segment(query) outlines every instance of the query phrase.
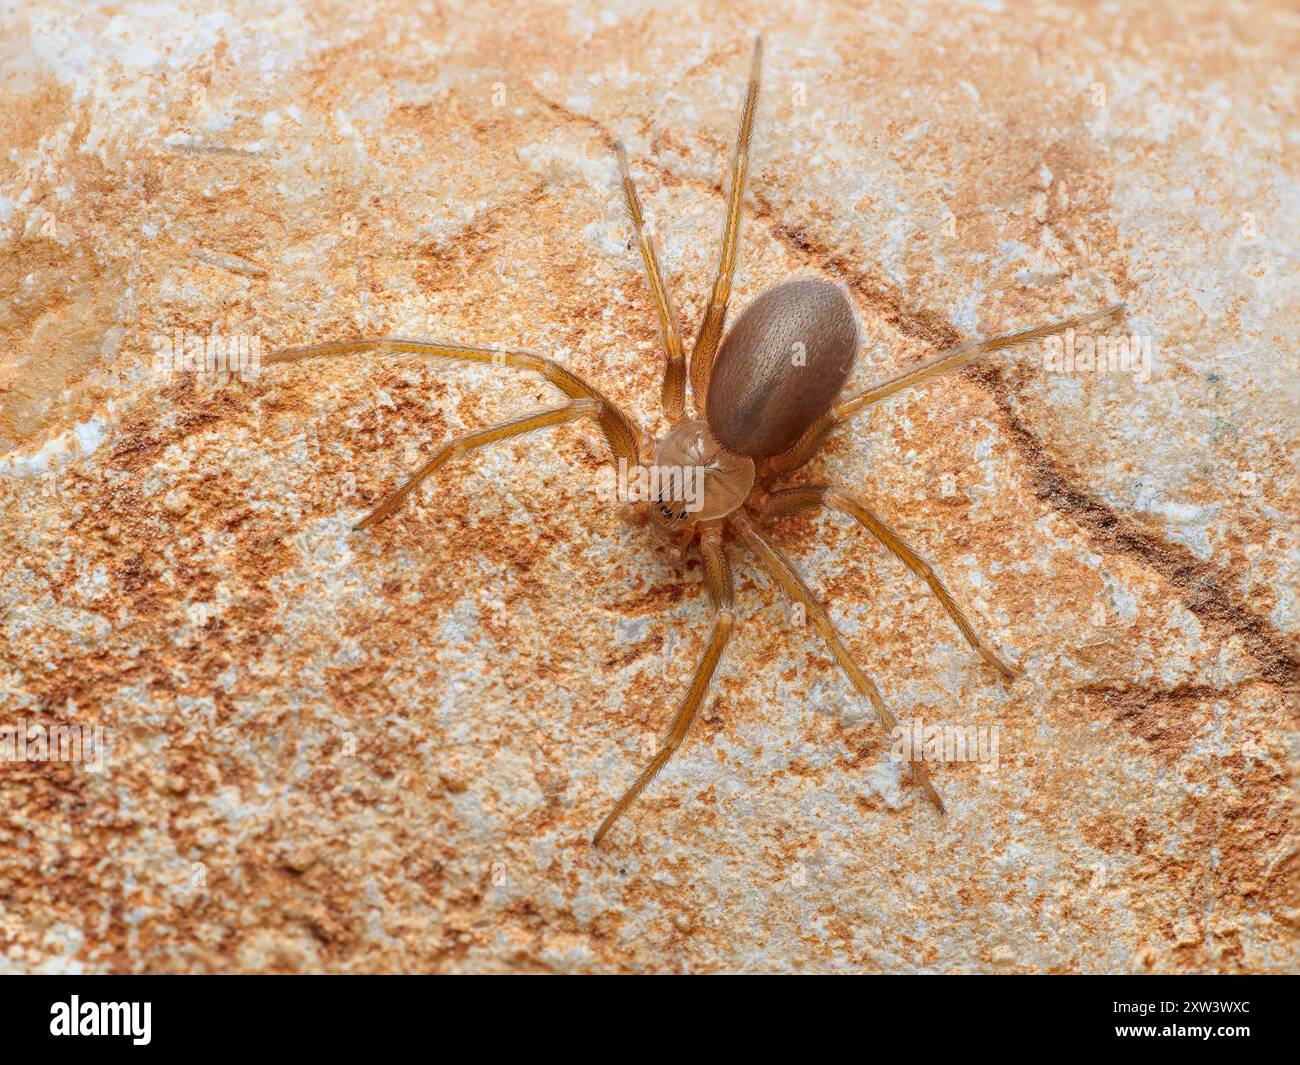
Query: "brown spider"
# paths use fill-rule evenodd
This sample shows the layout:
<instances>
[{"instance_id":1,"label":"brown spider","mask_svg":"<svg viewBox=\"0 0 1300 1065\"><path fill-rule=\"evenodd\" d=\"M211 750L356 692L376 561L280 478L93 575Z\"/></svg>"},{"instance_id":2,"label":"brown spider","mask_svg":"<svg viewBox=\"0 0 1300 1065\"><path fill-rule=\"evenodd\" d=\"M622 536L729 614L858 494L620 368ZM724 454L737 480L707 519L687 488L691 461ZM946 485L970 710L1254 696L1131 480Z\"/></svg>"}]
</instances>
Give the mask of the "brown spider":
<instances>
[{"instance_id":1,"label":"brown spider","mask_svg":"<svg viewBox=\"0 0 1300 1065\"><path fill-rule=\"evenodd\" d=\"M354 528L363 530L391 516L418 485L456 456L543 428L584 419L595 420L609 448L609 459L642 472L642 451L653 451L652 505L637 503L662 528L679 535L683 552L697 541L714 618L709 643L660 749L616 803L593 837L597 844L685 741L735 626L733 581L723 539L728 529L744 542L770 576L799 604L857 691L868 699L883 726L893 729L898 723L876 686L852 658L828 614L790 560L750 519L772 519L819 507L849 514L927 585L973 649L1007 680L1016 677L1015 668L982 640L931 566L881 517L850 492L830 484L774 485L807 463L832 431L878 400L991 353L1093 323L1119 311L1123 306L981 341L967 341L836 404L860 343L854 310L841 286L811 276L796 277L765 290L744 310L724 338L724 327L738 252L743 203L759 89L762 37L755 41L750 78L731 160L719 266L690 358L689 375L697 418L685 418L686 361L681 330L652 238L645 231L641 206L621 142L615 145L623 191L658 314L665 358L662 403L672 428L662 440L646 439L635 421L597 388L555 361L527 351L395 338L335 341L280 350L267 358L267 363L288 363L316 357L374 352L410 354L495 364L538 372L570 398L567 403L467 433L447 443ZM940 813L945 808L921 761L910 761L912 773Z\"/></svg>"}]
</instances>

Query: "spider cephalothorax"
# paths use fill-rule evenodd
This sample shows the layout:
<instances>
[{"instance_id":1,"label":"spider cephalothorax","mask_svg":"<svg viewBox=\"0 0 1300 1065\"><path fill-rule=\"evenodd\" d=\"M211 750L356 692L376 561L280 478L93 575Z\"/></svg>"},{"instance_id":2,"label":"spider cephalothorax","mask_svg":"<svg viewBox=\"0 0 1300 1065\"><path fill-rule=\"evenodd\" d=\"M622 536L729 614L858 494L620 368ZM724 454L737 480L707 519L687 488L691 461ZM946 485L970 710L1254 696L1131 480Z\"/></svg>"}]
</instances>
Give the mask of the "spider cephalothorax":
<instances>
[{"instance_id":1,"label":"spider cephalothorax","mask_svg":"<svg viewBox=\"0 0 1300 1065\"><path fill-rule=\"evenodd\" d=\"M537 372L568 397L568 402L466 434L447 443L357 525L361 530L391 515L414 489L454 456L533 431L583 419L594 420L619 468L648 472L651 491L646 506L655 523L698 549L714 617L709 643L659 750L614 806L594 835L597 843L681 746L696 717L735 627L733 583L725 542L729 533L744 543L759 564L803 610L857 691L869 701L884 727L898 725L876 686L849 653L829 615L789 559L758 525L808 509L829 508L851 516L927 585L969 643L987 663L1009 680L1016 671L982 640L932 568L888 523L854 494L826 482L777 487L812 458L830 433L876 401L992 352L1084 326L1120 311L1120 305L1023 331L963 343L847 399L839 399L860 342L852 303L842 287L816 276L800 276L771 287L757 297L723 335L738 250L741 218L758 97L762 39L755 42L751 73L731 161L719 266L690 356L689 373L696 418L686 418L687 365L682 334L621 143L615 145L624 196L656 306L666 359L661 401L673 428L653 444L650 467L643 466L641 429L625 411L575 372L532 352L398 338L344 340L285 349L270 355L267 363L288 363L322 356L388 352L489 363ZM910 761L913 775L940 812L944 807L921 760Z\"/></svg>"},{"instance_id":2,"label":"spider cephalothorax","mask_svg":"<svg viewBox=\"0 0 1300 1065\"><path fill-rule=\"evenodd\" d=\"M654 464L649 468L652 489L650 513L657 523L670 530L680 529L686 524L723 518L743 505L754 485L755 467L752 458L726 450L719 442L705 419L691 419L680 423L655 444Z\"/></svg>"}]
</instances>

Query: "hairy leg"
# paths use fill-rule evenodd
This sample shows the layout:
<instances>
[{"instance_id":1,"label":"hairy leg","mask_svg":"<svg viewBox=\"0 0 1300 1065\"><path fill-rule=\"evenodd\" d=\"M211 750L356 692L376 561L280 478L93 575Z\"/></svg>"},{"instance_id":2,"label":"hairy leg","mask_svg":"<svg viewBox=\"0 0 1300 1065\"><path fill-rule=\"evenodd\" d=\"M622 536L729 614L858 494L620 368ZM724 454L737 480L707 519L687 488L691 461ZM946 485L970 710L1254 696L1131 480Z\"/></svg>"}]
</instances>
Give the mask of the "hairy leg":
<instances>
[{"instance_id":1,"label":"hairy leg","mask_svg":"<svg viewBox=\"0 0 1300 1065\"><path fill-rule=\"evenodd\" d=\"M894 393L973 362L990 353L1029 343L1101 321L1121 311L1125 304L1116 304L1102 311L1077 316L1011 333L1003 334L982 340L974 339L961 343L890 378L836 405L832 411L838 421L844 421L868 406Z\"/></svg>"},{"instance_id":2,"label":"hairy leg","mask_svg":"<svg viewBox=\"0 0 1300 1065\"><path fill-rule=\"evenodd\" d=\"M661 267L654 240L645 230L641 204L628 164L625 148L621 142L617 142L615 146L625 201L633 225L658 315L665 358L665 367L662 391L662 404L666 415L674 426L682 420L685 408L686 367L681 329Z\"/></svg>"},{"instance_id":3,"label":"hairy leg","mask_svg":"<svg viewBox=\"0 0 1300 1065\"><path fill-rule=\"evenodd\" d=\"M761 496L752 506L761 517L779 517L823 507L849 515L865 528L887 549L915 574L923 579L972 648L1007 679L1014 679L1018 672L980 637L931 565L914 550L900 534L856 496L829 484L794 486Z\"/></svg>"},{"instance_id":4,"label":"hairy leg","mask_svg":"<svg viewBox=\"0 0 1300 1065\"><path fill-rule=\"evenodd\" d=\"M316 358L373 353L412 355L485 363L494 366L530 370L538 373L573 400L595 400L600 406L595 416L613 458L625 458L629 466L640 465L641 430L629 415L583 378L555 361L528 351L513 349L502 349L425 340L386 337L335 341L282 349L266 357L264 365L288 364Z\"/></svg>"},{"instance_id":5,"label":"hairy leg","mask_svg":"<svg viewBox=\"0 0 1300 1065\"><path fill-rule=\"evenodd\" d=\"M700 548L707 588L714 614L714 623L708 646L696 669L683 704L671 721L665 740L659 750L617 802L595 833L593 843L598 845L618 818L623 814L663 768L685 740L696 718L712 678L730 640L734 626L734 587L730 568L722 542L722 521L700 524Z\"/></svg>"},{"instance_id":6,"label":"hairy leg","mask_svg":"<svg viewBox=\"0 0 1300 1065\"><path fill-rule=\"evenodd\" d=\"M528 434L535 431L585 418L597 418L599 414L599 401L588 399L577 399L559 407L534 412L457 437L443 446L405 482L388 496L354 527L354 531L363 530L384 520L393 514L419 485L455 456L468 454L498 442Z\"/></svg>"},{"instance_id":7,"label":"hairy leg","mask_svg":"<svg viewBox=\"0 0 1300 1065\"><path fill-rule=\"evenodd\" d=\"M758 531L743 513L737 512L728 518L764 568L791 598L803 604L808 618L821 634L826 646L855 687L873 706L882 725L890 731L898 727L898 720L885 703L876 685L860 668L845 646L828 613L788 558ZM923 764L916 759L909 763L915 778L939 811L944 812L944 805Z\"/></svg>"},{"instance_id":8,"label":"hairy leg","mask_svg":"<svg viewBox=\"0 0 1300 1065\"><path fill-rule=\"evenodd\" d=\"M730 166L726 211L719 262L710 296L691 354L690 375L695 409L704 416L708 384L723 332L738 253L745 190L747 179L751 141L758 99L763 41L760 36L755 42L749 82Z\"/></svg>"},{"instance_id":9,"label":"hairy leg","mask_svg":"<svg viewBox=\"0 0 1300 1065\"><path fill-rule=\"evenodd\" d=\"M768 461L767 473L773 480L787 476L806 464L816 453L830 433L869 406L888 396L941 374L967 365L990 353L1029 343L1101 321L1122 311L1125 305L1121 303L1100 311L982 340L970 340L957 345L839 403L810 426L791 448Z\"/></svg>"}]
</instances>

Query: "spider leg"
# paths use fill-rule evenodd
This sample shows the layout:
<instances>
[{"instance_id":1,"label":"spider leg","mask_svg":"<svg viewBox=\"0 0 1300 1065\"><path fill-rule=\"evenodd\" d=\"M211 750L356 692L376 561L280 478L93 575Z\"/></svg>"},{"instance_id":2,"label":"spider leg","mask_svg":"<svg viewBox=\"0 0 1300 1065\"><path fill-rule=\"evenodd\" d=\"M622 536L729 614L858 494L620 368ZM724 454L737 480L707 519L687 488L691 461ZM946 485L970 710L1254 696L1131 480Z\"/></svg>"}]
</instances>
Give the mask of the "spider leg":
<instances>
[{"instance_id":1,"label":"spider leg","mask_svg":"<svg viewBox=\"0 0 1300 1065\"><path fill-rule=\"evenodd\" d=\"M455 456L467 454L495 443L561 424L599 416L599 402L591 399L577 399L558 407L534 412L478 430L467 433L450 441L441 448L404 483L388 496L354 527L354 531L363 530L386 519L394 513L418 486Z\"/></svg>"},{"instance_id":2,"label":"spider leg","mask_svg":"<svg viewBox=\"0 0 1300 1065\"><path fill-rule=\"evenodd\" d=\"M911 387L937 375L962 367L990 353L1025 344L1101 321L1123 310L1125 305L1120 303L1098 312L1076 316L1012 333L1003 334L982 340L974 339L963 342L927 360L923 361L837 405L832 409L837 421L844 421L868 406L900 390Z\"/></svg>"},{"instance_id":3,"label":"spider leg","mask_svg":"<svg viewBox=\"0 0 1300 1065\"><path fill-rule=\"evenodd\" d=\"M708 646L696 669L683 704L672 720L663 744L633 783L620 797L593 837L593 844L598 845L613 825L664 767L684 741L697 716L705 694L732 635L734 624L734 587L730 568L722 542L722 525L721 521L700 524L700 548L707 588L714 614L714 623Z\"/></svg>"},{"instance_id":4,"label":"spider leg","mask_svg":"<svg viewBox=\"0 0 1300 1065\"><path fill-rule=\"evenodd\" d=\"M613 457L626 459L629 467L640 465L641 430L635 421L616 404L583 378L559 363L529 351L514 349L500 349L426 340L385 337L334 341L277 350L262 361L264 365L288 364L315 358L373 353L412 355L485 363L495 366L534 371L573 400L594 400L600 405L595 415Z\"/></svg>"},{"instance_id":5,"label":"spider leg","mask_svg":"<svg viewBox=\"0 0 1300 1065\"><path fill-rule=\"evenodd\" d=\"M665 358L665 366L662 390L662 404L666 415L674 426L681 421L685 407L686 368L681 328L661 266L653 238L645 231L641 203L628 164L626 152L621 141L615 144L625 202L632 221L658 315Z\"/></svg>"},{"instance_id":6,"label":"spider leg","mask_svg":"<svg viewBox=\"0 0 1300 1065\"><path fill-rule=\"evenodd\" d=\"M730 165L726 211L718 266L710 296L691 354L690 377L696 410L703 416L709 380L723 332L737 259L751 141L758 99L762 52L762 36L755 39L749 82Z\"/></svg>"},{"instance_id":7,"label":"spider leg","mask_svg":"<svg viewBox=\"0 0 1300 1065\"><path fill-rule=\"evenodd\" d=\"M777 581L791 598L803 604L809 619L821 634L826 646L855 687L873 706L882 725L890 731L898 727L898 720L885 703L875 683L862 671L845 646L830 616L789 559L753 526L743 512L735 512L729 519L768 573ZM915 778L939 811L944 812L944 805L923 764L917 759L909 763Z\"/></svg>"},{"instance_id":8,"label":"spider leg","mask_svg":"<svg viewBox=\"0 0 1300 1065\"><path fill-rule=\"evenodd\" d=\"M777 478L788 476L812 458L830 433L869 406L895 393L941 374L967 365L990 353L1025 344L1101 321L1123 310L1125 305L1120 303L1099 312L1077 316L1012 333L1003 334L982 340L968 340L917 364L839 403L814 423L791 448L769 460L768 473Z\"/></svg>"},{"instance_id":9,"label":"spider leg","mask_svg":"<svg viewBox=\"0 0 1300 1065\"><path fill-rule=\"evenodd\" d=\"M761 517L780 517L820 507L839 511L855 519L911 571L925 581L932 593L975 651L1008 680L1017 677L1017 670L982 639L933 568L892 526L857 497L832 485L814 484L782 489L763 496L752 506Z\"/></svg>"},{"instance_id":10,"label":"spider leg","mask_svg":"<svg viewBox=\"0 0 1300 1065\"><path fill-rule=\"evenodd\" d=\"M824 414L813 423L789 449L774 456L767 460L765 472L771 480L778 480L796 471L813 458L829 435L839 424L832 411Z\"/></svg>"}]
</instances>

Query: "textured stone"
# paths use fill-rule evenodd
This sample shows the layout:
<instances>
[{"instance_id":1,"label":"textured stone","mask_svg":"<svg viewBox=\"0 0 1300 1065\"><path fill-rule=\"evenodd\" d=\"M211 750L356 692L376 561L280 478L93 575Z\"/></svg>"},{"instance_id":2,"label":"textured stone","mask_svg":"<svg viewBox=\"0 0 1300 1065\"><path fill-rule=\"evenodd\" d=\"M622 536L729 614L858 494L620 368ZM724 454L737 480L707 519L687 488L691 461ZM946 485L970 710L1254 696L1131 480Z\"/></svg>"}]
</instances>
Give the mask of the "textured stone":
<instances>
[{"instance_id":1,"label":"textured stone","mask_svg":"<svg viewBox=\"0 0 1300 1065\"><path fill-rule=\"evenodd\" d=\"M1133 5L531 5L513 14L461 4L172 7L13 5L0 14L0 503L7 574L0 588L0 722L98 724L108 731L106 769L38 762L0 765L0 965L17 971L514 970L1294 971L1297 869L1295 825L1297 197L1295 15L1206 3ZM999 766L937 766L948 815L930 809L821 645L735 547L740 627L690 741L598 851L587 841L679 701L709 631L699 565L596 499L599 464L590 431L569 426L446 469L423 501L365 535L348 526L447 436L550 401L533 377L392 358L308 364L247 378L159 372L157 338L216 331L277 345L373 332L524 346L563 358L660 431L658 330L615 180L611 140L624 138L689 333L704 310L721 224L721 180L755 31L768 49L735 309L796 270L843 280L861 317L865 344L854 382L863 385L957 340L1127 301L1123 331L1152 338L1151 375L1052 371L1032 348L889 399L840 436L808 473L853 487L911 538L1025 675L1009 687L979 662L919 582L842 518L791 519L773 531L827 600L851 647L902 718L1000 727Z\"/></svg>"}]
</instances>

